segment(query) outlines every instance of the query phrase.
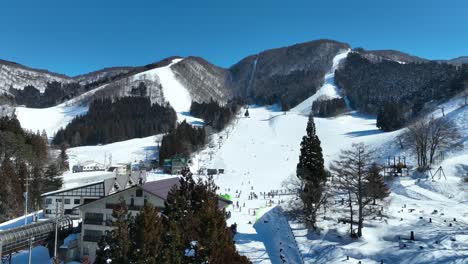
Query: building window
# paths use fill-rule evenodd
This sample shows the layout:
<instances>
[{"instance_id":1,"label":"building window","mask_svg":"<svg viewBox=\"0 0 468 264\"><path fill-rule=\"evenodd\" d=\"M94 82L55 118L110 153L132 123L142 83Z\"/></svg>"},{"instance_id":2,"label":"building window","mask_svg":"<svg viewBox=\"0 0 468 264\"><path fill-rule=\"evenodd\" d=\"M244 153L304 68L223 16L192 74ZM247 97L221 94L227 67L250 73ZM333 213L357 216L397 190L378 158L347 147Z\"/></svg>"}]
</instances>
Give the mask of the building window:
<instances>
[{"instance_id":1,"label":"building window","mask_svg":"<svg viewBox=\"0 0 468 264\"><path fill-rule=\"evenodd\" d=\"M133 208L134 204L134 198L131 198L131 205Z\"/></svg>"},{"instance_id":2,"label":"building window","mask_svg":"<svg viewBox=\"0 0 468 264\"><path fill-rule=\"evenodd\" d=\"M84 222L84 224L98 225L102 225L104 221L104 215L101 213L87 213L89 212L85 213Z\"/></svg>"},{"instance_id":3,"label":"building window","mask_svg":"<svg viewBox=\"0 0 468 264\"><path fill-rule=\"evenodd\" d=\"M64 203L66 204L70 204L70 199L64 199Z\"/></svg>"},{"instance_id":4,"label":"building window","mask_svg":"<svg viewBox=\"0 0 468 264\"><path fill-rule=\"evenodd\" d=\"M99 230L95 230L85 229L84 232L83 241L95 242L99 242L103 234L103 232Z\"/></svg>"},{"instance_id":5,"label":"building window","mask_svg":"<svg viewBox=\"0 0 468 264\"><path fill-rule=\"evenodd\" d=\"M80 204L80 199L74 199L74 203L75 205Z\"/></svg>"},{"instance_id":6,"label":"building window","mask_svg":"<svg viewBox=\"0 0 468 264\"><path fill-rule=\"evenodd\" d=\"M56 199L56 203L61 203L62 201L62 199Z\"/></svg>"},{"instance_id":7,"label":"building window","mask_svg":"<svg viewBox=\"0 0 468 264\"><path fill-rule=\"evenodd\" d=\"M52 214L52 211L50 209L46 209L45 212L45 214Z\"/></svg>"},{"instance_id":8,"label":"building window","mask_svg":"<svg viewBox=\"0 0 468 264\"><path fill-rule=\"evenodd\" d=\"M46 198L45 201L46 204L52 204L52 199L50 198Z\"/></svg>"},{"instance_id":9,"label":"building window","mask_svg":"<svg viewBox=\"0 0 468 264\"><path fill-rule=\"evenodd\" d=\"M136 197L142 197L143 195L143 190L139 189L137 189L136 192Z\"/></svg>"}]
</instances>

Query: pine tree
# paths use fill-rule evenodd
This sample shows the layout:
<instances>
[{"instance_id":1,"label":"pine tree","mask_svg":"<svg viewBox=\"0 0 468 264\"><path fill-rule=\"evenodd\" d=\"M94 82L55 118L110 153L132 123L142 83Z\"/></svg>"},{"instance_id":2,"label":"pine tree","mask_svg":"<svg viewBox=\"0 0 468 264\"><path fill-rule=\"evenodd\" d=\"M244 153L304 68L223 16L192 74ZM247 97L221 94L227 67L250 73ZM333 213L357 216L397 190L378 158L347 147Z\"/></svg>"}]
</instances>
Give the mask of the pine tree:
<instances>
[{"instance_id":1,"label":"pine tree","mask_svg":"<svg viewBox=\"0 0 468 264\"><path fill-rule=\"evenodd\" d=\"M15 170L14 164L9 158L5 158L1 164L0 177L1 182L0 193L0 218L4 217L3 220L6 220L15 217L21 213L23 207L22 188L21 183L19 178Z\"/></svg>"},{"instance_id":2,"label":"pine tree","mask_svg":"<svg viewBox=\"0 0 468 264\"><path fill-rule=\"evenodd\" d=\"M239 255L235 248L230 231L227 227L224 215L218 208L218 198L215 192L217 188L212 178L207 181L194 181L192 175L188 169L184 169L182 175L179 187L170 191L165 206L164 214L167 216L170 236L165 247L165 260L171 259L175 263L181 259L183 263L249 263L248 259ZM195 254L189 255L184 254L187 249L193 249Z\"/></svg>"},{"instance_id":3,"label":"pine tree","mask_svg":"<svg viewBox=\"0 0 468 264\"><path fill-rule=\"evenodd\" d=\"M321 143L316 133L315 125L312 113L309 117L306 132L308 133L302 138L299 161L297 165L296 174L298 178L304 182L304 187L300 196L303 202L306 221L314 230L316 227L316 218L318 209L324 201L324 191L326 180L327 180L324 168L324 162L322 152Z\"/></svg>"},{"instance_id":4,"label":"pine tree","mask_svg":"<svg viewBox=\"0 0 468 264\"><path fill-rule=\"evenodd\" d=\"M61 177L59 177L60 172L58 166L54 163L50 163L52 164L49 164L44 174L44 180L43 182L44 186L44 190L42 190L46 192L48 191L52 191L60 189L62 187L63 181Z\"/></svg>"},{"instance_id":5,"label":"pine tree","mask_svg":"<svg viewBox=\"0 0 468 264\"><path fill-rule=\"evenodd\" d=\"M30 199L31 208L35 209L39 209L39 208L41 204L41 195L45 189L44 186L43 171L39 164L40 163L35 162L32 166L31 176L32 179L29 190L29 201Z\"/></svg>"},{"instance_id":6,"label":"pine tree","mask_svg":"<svg viewBox=\"0 0 468 264\"><path fill-rule=\"evenodd\" d=\"M389 189L385 183L384 179L380 173L381 173L381 169L378 165L374 163L370 167L367 172L365 188L366 196L372 198L373 200L373 205L377 204L376 203L376 200L380 200L385 198L389 196L390 193Z\"/></svg>"},{"instance_id":7,"label":"pine tree","mask_svg":"<svg viewBox=\"0 0 468 264\"><path fill-rule=\"evenodd\" d=\"M66 154L66 150L67 148L65 144L61 144L60 148L59 161L59 171L62 172L69 170L68 155Z\"/></svg>"},{"instance_id":8,"label":"pine tree","mask_svg":"<svg viewBox=\"0 0 468 264\"><path fill-rule=\"evenodd\" d=\"M101 240L96 251L96 257L95 264L105 264L109 263L109 259L112 263L123 264L132 263L133 257L133 247L131 239L133 220L131 216L128 212L128 210L124 200L121 200L119 205L113 211L113 216L115 220L113 224L114 229L106 233Z\"/></svg>"},{"instance_id":9,"label":"pine tree","mask_svg":"<svg viewBox=\"0 0 468 264\"><path fill-rule=\"evenodd\" d=\"M165 229L162 218L159 214L158 210L153 207L145 205L135 219L135 231L131 232L135 234L135 248L132 252L138 252L134 258L137 263L150 263L154 264L161 263L162 261L163 236Z\"/></svg>"}]
</instances>

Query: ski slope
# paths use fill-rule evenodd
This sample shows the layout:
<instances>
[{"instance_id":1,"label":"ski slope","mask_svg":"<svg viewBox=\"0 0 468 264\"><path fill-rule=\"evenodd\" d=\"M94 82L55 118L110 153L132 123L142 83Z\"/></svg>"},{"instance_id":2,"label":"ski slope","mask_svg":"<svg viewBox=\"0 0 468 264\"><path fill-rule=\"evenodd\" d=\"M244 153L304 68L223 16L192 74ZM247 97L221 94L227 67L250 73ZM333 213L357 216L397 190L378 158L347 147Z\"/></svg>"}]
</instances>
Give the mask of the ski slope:
<instances>
[{"instance_id":1,"label":"ski slope","mask_svg":"<svg viewBox=\"0 0 468 264\"><path fill-rule=\"evenodd\" d=\"M65 104L61 104L56 106L47 108L38 108L16 107L16 112L15 112L20 123L23 128L34 132L38 131L42 132L44 129L49 137L53 137L56 132L61 128L65 127L76 116L85 114L88 110L88 106L68 106Z\"/></svg>"},{"instance_id":2,"label":"ski slope","mask_svg":"<svg viewBox=\"0 0 468 264\"><path fill-rule=\"evenodd\" d=\"M157 142L162 139L162 135L156 135L143 138L138 138L112 143L103 145L74 147L67 150L67 155L68 153L70 167L84 161L92 160L104 164L108 164L110 159L112 164L121 163L125 163L156 158Z\"/></svg>"},{"instance_id":3,"label":"ski slope","mask_svg":"<svg viewBox=\"0 0 468 264\"><path fill-rule=\"evenodd\" d=\"M45 130L49 138L53 137L56 132L61 128L65 127L75 116L86 114L88 110L87 99L91 98L96 92L105 88L107 83L61 104L47 108L39 108L17 107L15 112L20 123L23 128L36 132ZM189 112L191 104L191 97L188 91L176 78L171 68L172 65L183 59L174 59L169 65L139 73L131 77L136 80L148 78L154 81L157 80L161 83L165 100L177 111L178 121L181 122L184 120L195 125L202 125L204 120L190 116Z\"/></svg>"},{"instance_id":4,"label":"ski slope","mask_svg":"<svg viewBox=\"0 0 468 264\"><path fill-rule=\"evenodd\" d=\"M271 199L276 206L280 200L290 199L286 196L277 198L265 198L258 194L281 189L283 181L295 174L301 140L304 135L308 117L292 110L286 113L279 111L278 107L267 107L249 106L250 117L246 118L240 115L235 123L213 138L214 147L206 149L197 154L194 159L193 171L197 171L198 167L225 169L225 173L216 176L215 181L220 187L220 192L229 194L233 198L234 206L239 202L241 208L231 208L232 214L229 224L238 223L238 233L236 237L238 250L249 257L255 263L281 263L279 249L291 259L297 259L300 255L294 247L295 241L292 235L286 220L282 219L281 215L274 206L268 206ZM353 112L334 118L315 118L317 132L322 142L326 164L335 158L340 149L348 147L353 143L364 142L371 144L388 141L393 138L393 133L381 133L375 127L375 119ZM249 200L249 192L255 192L260 199ZM239 198L234 197L240 192Z\"/></svg>"},{"instance_id":5,"label":"ski slope","mask_svg":"<svg viewBox=\"0 0 468 264\"><path fill-rule=\"evenodd\" d=\"M149 79L154 81L159 80L162 87L165 100L172 106L177 113L185 113L189 112L192 100L190 95L188 91L176 78L171 68L171 66L181 61L183 59L174 59L169 65L162 67L157 68L150 70L137 74L133 77L135 80L144 79Z\"/></svg>"},{"instance_id":6,"label":"ski slope","mask_svg":"<svg viewBox=\"0 0 468 264\"><path fill-rule=\"evenodd\" d=\"M254 263L359 263L382 263L434 263L468 264L468 184L461 184L462 170L468 170L468 107L460 108L460 97L443 104L445 115L456 123L463 137L464 150L452 150L441 164L445 169L447 179L438 179L434 181L418 176L397 178L394 182L389 183L392 193L385 202L387 206L384 213L387 217L383 219L367 220L361 240L350 240L347 225L338 224L336 212L329 212L329 220L320 221L321 234L310 233L300 224L290 220L283 212L288 210L288 194L265 198L262 194L281 189L283 181L289 177L294 177L299 155L300 138L306 133L307 113L318 96L316 94L288 112L280 112L277 106L263 107L249 106L250 118L245 118L242 111L234 123L211 139L211 147L197 153L193 159L192 172L202 167L207 168L225 169L224 174L215 175L215 181L220 187L220 193L230 195L234 205L229 209L232 215L227 224L236 223L238 232L235 237L237 249ZM407 155L409 163L415 164L407 150L400 150L395 139L403 130L385 133L377 129L375 117L369 116L353 111L333 118L315 118L317 133L320 139L326 166L337 157L341 149L349 148L354 143L364 142L377 152L377 161L381 161L390 155ZM316 93L334 96L340 94L334 83L333 76L329 73L325 85ZM418 241L411 244L399 243L397 237L407 238L410 231L415 231ZM335 58L333 67L337 66L345 54L340 54ZM428 115L441 116L440 109ZM259 199L249 197L253 191Z\"/></svg>"},{"instance_id":7,"label":"ski slope","mask_svg":"<svg viewBox=\"0 0 468 264\"><path fill-rule=\"evenodd\" d=\"M317 90L315 94L310 97L292 109L291 111L300 113L305 115L309 115L313 102L320 98L321 99L331 99L338 98L342 97L341 93L338 88L335 84L334 75L335 77L335 72L338 68L340 64L349 54L350 50L337 54L333 59L332 67L325 75L324 80L324 84Z\"/></svg>"}]
</instances>

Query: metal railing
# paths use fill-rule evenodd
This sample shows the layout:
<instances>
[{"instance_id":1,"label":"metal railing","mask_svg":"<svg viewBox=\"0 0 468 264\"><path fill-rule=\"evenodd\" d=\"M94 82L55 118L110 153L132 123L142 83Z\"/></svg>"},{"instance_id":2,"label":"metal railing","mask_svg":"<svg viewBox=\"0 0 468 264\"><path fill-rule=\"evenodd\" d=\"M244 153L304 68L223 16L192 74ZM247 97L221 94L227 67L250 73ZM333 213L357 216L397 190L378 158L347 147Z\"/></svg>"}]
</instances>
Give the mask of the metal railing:
<instances>
[{"instance_id":1,"label":"metal railing","mask_svg":"<svg viewBox=\"0 0 468 264\"><path fill-rule=\"evenodd\" d=\"M30 242L34 245L44 243L51 238L51 234L55 233L55 219L49 219L51 220L42 221L18 227L14 228L8 230L0 231L0 255L2 256L10 254L29 247ZM71 231L73 227L73 221L68 217L63 217L57 220L57 228L59 232Z\"/></svg>"}]
</instances>

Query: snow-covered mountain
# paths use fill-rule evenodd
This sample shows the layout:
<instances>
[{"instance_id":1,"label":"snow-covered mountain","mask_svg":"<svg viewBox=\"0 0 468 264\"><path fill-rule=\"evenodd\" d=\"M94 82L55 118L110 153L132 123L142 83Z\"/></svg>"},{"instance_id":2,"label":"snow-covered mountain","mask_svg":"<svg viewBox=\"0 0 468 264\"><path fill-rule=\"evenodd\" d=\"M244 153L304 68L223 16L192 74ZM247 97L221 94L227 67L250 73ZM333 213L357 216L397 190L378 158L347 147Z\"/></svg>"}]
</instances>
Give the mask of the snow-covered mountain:
<instances>
[{"instance_id":1,"label":"snow-covered mountain","mask_svg":"<svg viewBox=\"0 0 468 264\"><path fill-rule=\"evenodd\" d=\"M2 60L0 60L0 93L9 93L10 88L22 90L25 86L31 85L35 87L42 92L44 91L47 83L55 81L63 83L67 83L72 81L72 79L65 75L54 73L44 70L30 68L16 63Z\"/></svg>"},{"instance_id":2,"label":"snow-covered mountain","mask_svg":"<svg viewBox=\"0 0 468 264\"><path fill-rule=\"evenodd\" d=\"M444 167L447 179L433 180L416 176L398 178L390 183L392 194L386 201L385 218L367 219L364 236L358 240L348 239L347 226L336 222L336 211L329 212L329 217L320 222L321 234L309 233L301 224L291 221L285 213L290 195L269 198L249 199L249 193L266 193L283 188L282 182L295 173L298 160L300 141L305 132L308 112L313 102L322 96L347 99L347 94L335 81L335 74L352 53L347 46L337 43L320 42L281 49L250 57L243 62L228 69L218 68L199 58L172 58L165 63L132 73L127 71L122 78L113 80L54 107L43 109L17 107L17 114L22 126L34 130L46 129L49 136L60 127L65 126L75 115L87 112L87 104L92 98L129 95L132 88L143 82L148 88L148 94L153 102L168 103L179 113L177 117L198 123L202 121L192 119L186 114L192 100L201 101L212 98L221 102L242 94L251 99L268 95L268 85L277 80L288 80L282 86L270 87L272 93L289 92L289 83L306 84L309 76L322 72L318 86L305 86L295 92L306 91L295 99L311 94L287 112L278 104L260 106L253 104L249 106L250 118L245 118L242 110L233 122L224 130L211 136L208 147L192 155L192 170L196 171L200 168L221 168L226 172L215 177L221 193L230 195L241 206L228 208L232 213L229 223L238 223L238 233L235 238L237 249L254 263L288 263L371 263L442 263L465 264L468 244L467 186L461 183L468 164L468 106L463 106L464 94L458 94L443 102L428 106L426 116L441 116L440 107L444 107L446 117L454 122L462 135L461 143L465 148L449 151L439 165ZM352 143L364 142L376 151L380 162L393 155L408 155L408 163L415 163L410 154L399 148L396 139L403 130L384 132L376 128L376 117L353 109L348 105L347 113L331 118L315 118L317 133L321 141L326 166L337 157L340 150L350 147ZM115 162L135 162L156 154L147 150L154 149L162 135L130 140L105 145L76 147L68 150L71 165L84 160L102 160L111 154ZM419 240L404 247L397 237L406 237L413 230ZM65 186L79 184L81 175L63 174ZM321 51L295 63L292 58L300 57L301 52L308 53L313 48ZM152 172L148 179L155 179L168 176ZM308 60L316 61L321 67L308 65ZM389 59L385 60L404 60L400 57Z\"/></svg>"}]
</instances>

